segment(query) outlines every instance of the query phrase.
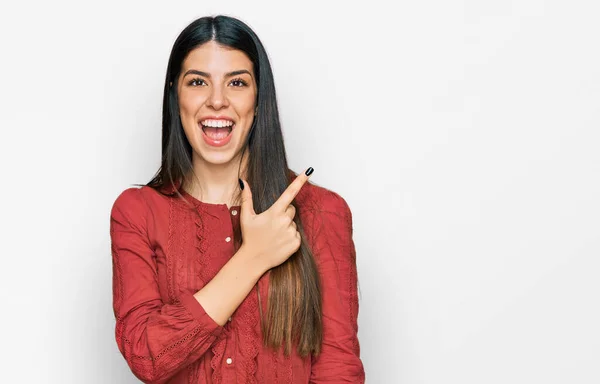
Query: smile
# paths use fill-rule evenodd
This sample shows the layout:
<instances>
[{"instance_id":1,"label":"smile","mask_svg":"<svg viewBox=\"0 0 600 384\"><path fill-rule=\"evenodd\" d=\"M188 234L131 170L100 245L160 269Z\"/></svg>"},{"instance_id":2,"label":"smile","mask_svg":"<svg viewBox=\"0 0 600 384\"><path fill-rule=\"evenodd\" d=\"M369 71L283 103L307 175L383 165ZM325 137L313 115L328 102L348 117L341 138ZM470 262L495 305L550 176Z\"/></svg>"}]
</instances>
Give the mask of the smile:
<instances>
[{"instance_id":1,"label":"smile","mask_svg":"<svg viewBox=\"0 0 600 384\"><path fill-rule=\"evenodd\" d=\"M231 133L235 126L235 122L228 118L208 118L200 121L199 125L203 133L202 135L206 143L215 147L220 147L226 145L230 141L232 136Z\"/></svg>"}]
</instances>

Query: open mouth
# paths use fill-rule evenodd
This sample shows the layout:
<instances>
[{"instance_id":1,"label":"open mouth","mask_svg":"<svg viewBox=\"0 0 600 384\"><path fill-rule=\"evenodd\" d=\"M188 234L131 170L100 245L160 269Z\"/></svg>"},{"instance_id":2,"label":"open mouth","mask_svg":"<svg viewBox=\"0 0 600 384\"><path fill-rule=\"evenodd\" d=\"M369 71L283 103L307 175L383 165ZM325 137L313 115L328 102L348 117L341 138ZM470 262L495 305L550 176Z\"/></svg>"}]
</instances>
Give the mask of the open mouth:
<instances>
[{"instance_id":1,"label":"open mouth","mask_svg":"<svg viewBox=\"0 0 600 384\"><path fill-rule=\"evenodd\" d=\"M208 144L215 146L219 146L227 144L229 141L231 133L235 127L235 123L231 120L222 119L216 120L211 119L208 119L200 121L200 126L204 133L204 137Z\"/></svg>"}]
</instances>

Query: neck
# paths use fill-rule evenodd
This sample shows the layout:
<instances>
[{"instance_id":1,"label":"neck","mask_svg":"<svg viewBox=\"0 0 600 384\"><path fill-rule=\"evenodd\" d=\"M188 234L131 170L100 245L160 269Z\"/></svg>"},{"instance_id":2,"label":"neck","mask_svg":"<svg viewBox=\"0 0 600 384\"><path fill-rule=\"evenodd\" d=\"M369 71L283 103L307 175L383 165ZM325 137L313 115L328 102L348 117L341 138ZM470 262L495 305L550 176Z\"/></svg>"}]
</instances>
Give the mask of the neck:
<instances>
[{"instance_id":1,"label":"neck","mask_svg":"<svg viewBox=\"0 0 600 384\"><path fill-rule=\"evenodd\" d=\"M245 167L247 164L247 154L241 164L238 158L233 159L227 163L223 164L210 164L195 154L193 156L193 171L194 171L185 187L186 191L191 195L203 202L213 204L225 204L229 207L236 204L240 192L238 178L242 177L245 178Z\"/></svg>"}]
</instances>

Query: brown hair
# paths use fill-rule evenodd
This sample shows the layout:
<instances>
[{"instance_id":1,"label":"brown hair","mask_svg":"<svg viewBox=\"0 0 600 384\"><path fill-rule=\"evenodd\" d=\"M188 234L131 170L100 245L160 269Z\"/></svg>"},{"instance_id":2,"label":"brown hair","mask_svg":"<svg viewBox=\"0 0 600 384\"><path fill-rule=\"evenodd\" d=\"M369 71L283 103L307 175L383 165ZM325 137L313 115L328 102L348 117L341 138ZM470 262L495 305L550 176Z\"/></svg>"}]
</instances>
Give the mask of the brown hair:
<instances>
[{"instance_id":1,"label":"brown hair","mask_svg":"<svg viewBox=\"0 0 600 384\"><path fill-rule=\"evenodd\" d=\"M185 28L174 43L168 64L164 88L162 128L162 156L161 165L155 176L147 185L159 191L181 183L192 173L192 149L185 135L179 116L179 105L177 97L177 81L184 60L191 50L209 41L215 41L224 46L243 51L252 61L258 88L256 105L257 112L242 153L248 152L248 159L246 179L252 189L254 210L258 213L265 211L276 201L291 182L280 123L273 76L267 53L255 33L244 23L234 18L223 16L200 18ZM301 221L297 214L294 220L302 237L301 247L287 261L271 270L267 316L261 316L265 345L275 348L285 347L284 352L288 355L296 342L299 355L320 354L322 339L322 317L320 284L318 271L304 233Z\"/></svg>"}]
</instances>

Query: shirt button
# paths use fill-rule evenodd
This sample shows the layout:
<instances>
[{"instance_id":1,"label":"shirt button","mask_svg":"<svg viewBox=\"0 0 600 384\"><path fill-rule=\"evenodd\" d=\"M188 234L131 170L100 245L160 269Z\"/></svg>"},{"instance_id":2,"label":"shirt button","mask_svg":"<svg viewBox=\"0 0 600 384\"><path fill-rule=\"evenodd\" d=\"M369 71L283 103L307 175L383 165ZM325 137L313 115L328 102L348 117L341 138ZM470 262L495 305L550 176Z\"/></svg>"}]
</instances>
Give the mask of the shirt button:
<instances>
[{"instance_id":1,"label":"shirt button","mask_svg":"<svg viewBox=\"0 0 600 384\"><path fill-rule=\"evenodd\" d=\"M230 318L229 316L228 321L231 322L232 320L231 316Z\"/></svg>"},{"instance_id":2,"label":"shirt button","mask_svg":"<svg viewBox=\"0 0 600 384\"><path fill-rule=\"evenodd\" d=\"M229 366L232 362L232 359L231 358L227 358L226 361L226 362Z\"/></svg>"},{"instance_id":3,"label":"shirt button","mask_svg":"<svg viewBox=\"0 0 600 384\"><path fill-rule=\"evenodd\" d=\"M238 211L236 210L232 210L231 214L234 216L237 215Z\"/></svg>"},{"instance_id":4,"label":"shirt button","mask_svg":"<svg viewBox=\"0 0 600 384\"><path fill-rule=\"evenodd\" d=\"M232 241L231 240L231 237L226 237L225 241L228 242Z\"/></svg>"}]
</instances>

